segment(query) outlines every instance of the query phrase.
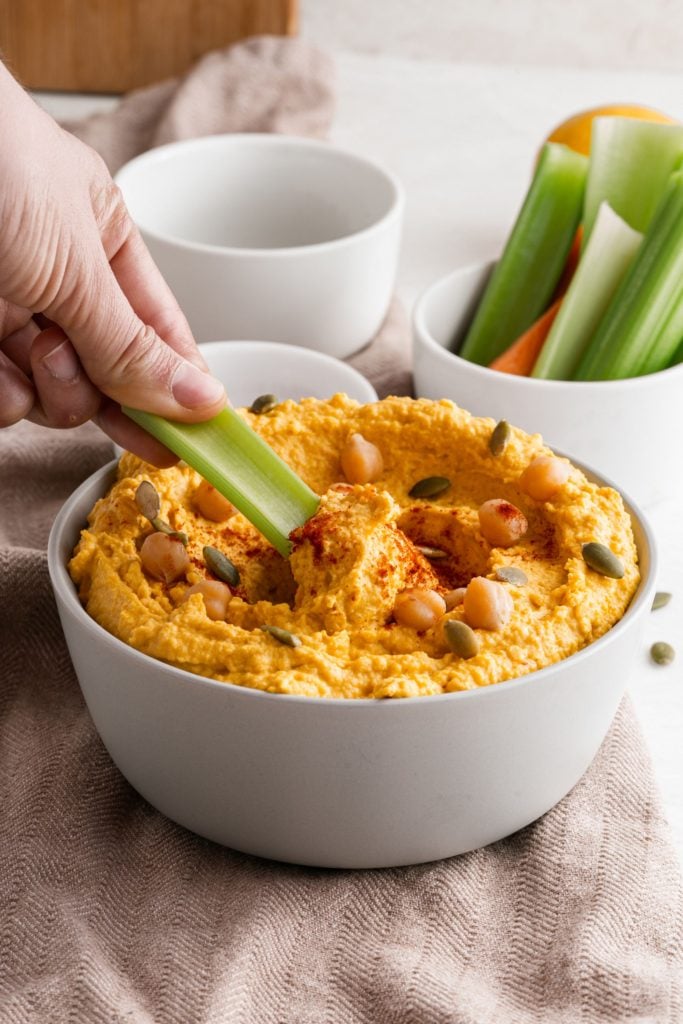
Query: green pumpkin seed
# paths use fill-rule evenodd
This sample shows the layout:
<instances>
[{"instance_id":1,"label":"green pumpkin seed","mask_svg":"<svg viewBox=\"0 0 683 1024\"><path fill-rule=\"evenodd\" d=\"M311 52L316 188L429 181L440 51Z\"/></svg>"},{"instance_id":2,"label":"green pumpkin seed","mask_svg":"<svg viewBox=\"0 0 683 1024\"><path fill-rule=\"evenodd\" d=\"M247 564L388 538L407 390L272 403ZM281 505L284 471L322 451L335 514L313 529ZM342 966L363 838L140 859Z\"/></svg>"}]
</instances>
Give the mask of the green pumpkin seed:
<instances>
[{"instance_id":1,"label":"green pumpkin seed","mask_svg":"<svg viewBox=\"0 0 683 1024\"><path fill-rule=\"evenodd\" d=\"M427 559L437 561L446 558L448 554L444 550L432 547L420 545L417 545L417 550L421 552Z\"/></svg>"},{"instance_id":2,"label":"green pumpkin seed","mask_svg":"<svg viewBox=\"0 0 683 1024\"><path fill-rule=\"evenodd\" d=\"M233 587L238 586L240 581L240 575L238 570L231 560L221 551L211 546L206 545L203 549L203 555L205 563L211 572L219 579Z\"/></svg>"},{"instance_id":3,"label":"green pumpkin seed","mask_svg":"<svg viewBox=\"0 0 683 1024\"><path fill-rule=\"evenodd\" d=\"M656 592L651 608L652 611L657 610L668 605L672 598L672 594L667 592Z\"/></svg>"},{"instance_id":4,"label":"green pumpkin seed","mask_svg":"<svg viewBox=\"0 0 683 1024\"><path fill-rule=\"evenodd\" d=\"M259 628L270 635L276 640L282 644L294 648L301 646L302 642L298 636L283 628L272 625L263 624Z\"/></svg>"},{"instance_id":5,"label":"green pumpkin seed","mask_svg":"<svg viewBox=\"0 0 683 1024\"><path fill-rule=\"evenodd\" d=\"M457 620L448 620L444 625L444 634L451 651L459 657L465 659L475 657L479 650L479 639L473 630L464 622Z\"/></svg>"},{"instance_id":6,"label":"green pumpkin seed","mask_svg":"<svg viewBox=\"0 0 683 1024\"><path fill-rule=\"evenodd\" d=\"M273 410L279 403L278 398L272 394L264 394L255 399L249 409L250 412L256 414L264 414Z\"/></svg>"},{"instance_id":7,"label":"green pumpkin seed","mask_svg":"<svg viewBox=\"0 0 683 1024\"><path fill-rule=\"evenodd\" d=\"M657 665L667 665L673 662L675 655L675 650L670 644L661 641L653 644L650 649L651 658Z\"/></svg>"},{"instance_id":8,"label":"green pumpkin seed","mask_svg":"<svg viewBox=\"0 0 683 1024\"><path fill-rule=\"evenodd\" d=\"M616 579L621 579L624 575L624 568L622 563L619 559L606 545L596 542L589 542L582 545L582 555L587 565L595 571L605 576Z\"/></svg>"},{"instance_id":9,"label":"green pumpkin seed","mask_svg":"<svg viewBox=\"0 0 683 1024\"><path fill-rule=\"evenodd\" d=\"M139 511L145 518L151 522L159 516L160 510L160 499L158 493L150 481L142 481L139 485L135 493L135 502Z\"/></svg>"},{"instance_id":10,"label":"green pumpkin seed","mask_svg":"<svg viewBox=\"0 0 683 1024\"><path fill-rule=\"evenodd\" d=\"M501 456L511 437L511 429L509 423L504 420L500 420L496 425L491 434L489 441L489 449L492 455L496 457Z\"/></svg>"},{"instance_id":11,"label":"green pumpkin seed","mask_svg":"<svg viewBox=\"0 0 683 1024\"><path fill-rule=\"evenodd\" d=\"M501 566L494 571L497 579L515 586L525 586L528 582L528 576L520 569L513 566Z\"/></svg>"},{"instance_id":12,"label":"green pumpkin seed","mask_svg":"<svg viewBox=\"0 0 683 1024\"><path fill-rule=\"evenodd\" d=\"M448 478L437 476L432 476L421 480L415 483L409 492L409 497L420 498L436 498L450 488L452 482Z\"/></svg>"},{"instance_id":13,"label":"green pumpkin seed","mask_svg":"<svg viewBox=\"0 0 683 1024\"><path fill-rule=\"evenodd\" d=\"M164 521L157 517L151 520L151 522L157 532L161 532L179 541L186 547L189 539L187 534L183 531L177 531Z\"/></svg>"}]
</instances>

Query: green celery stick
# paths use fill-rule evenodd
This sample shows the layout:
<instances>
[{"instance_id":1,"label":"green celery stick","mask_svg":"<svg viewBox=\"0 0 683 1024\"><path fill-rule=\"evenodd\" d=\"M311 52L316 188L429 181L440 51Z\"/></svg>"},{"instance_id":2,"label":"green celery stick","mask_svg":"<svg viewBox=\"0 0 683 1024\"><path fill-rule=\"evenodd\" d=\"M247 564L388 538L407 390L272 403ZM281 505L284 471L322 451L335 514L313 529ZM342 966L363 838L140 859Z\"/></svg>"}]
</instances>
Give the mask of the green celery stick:
<instances>
[{"instance_id":1,"label":"green celery stick","mask_svg":"<svg viewBox=\"0 0 683 1024\"><path fill-rule=\"evenodd\" d=\"M636 256L616 293L574 374L575 380L607 380L638 376L664 369L674 358L683 334L683 170L673 173Z\"/></svg>"},{"instance_id":2,"label":"green celery stick","mask_svg":"<svg viewBox=\"0 0 683 1024\"><path fill-rule=\"evenodd\" d=\"M604 201L635 230L645 232L664 191L669 177L683 155L683 125L667 125L620 117L603 117L594 119L592 127L590 160L585 194L583 224L584 231L583 242L584 248L592 231L600 204Z\"/></svg>"},{"instance_id":3,"label":"green celery stick","mask_svg":"<svg viewBox=\"0 0 683 1024\"><path fill-rule=\"evenodd\" d=\"M286 558L292 548L288 537L292 530L304 524L318 510L319 498L256 433L234 409L228 407L209 421L189 424L168 421L157 415L124 407L123 412L196 470L237 508L273 545Z\"/></svg>"},{"instance_id":4,"label":"green celery stick","mask_svg":"<svg viewBox=\"0 0 683 1024\"><path fill-rule=\"evenodd\" d=\"M563 145L550 143L544 146L530 187L501 257L492 274L459 353L463 358L487 366L534 322L547 307L563 270L581 215L588 159Z\"/></svg>"},{"instance_id":5,"label":"green celery stick","mask_svg":"<svg viewBox=\"0 0 683 1024\"><path fill-rule=\"evenodd\" d=\"M591 238L581 258L569 288L563 299L561 307L530 375L537 378L570 380L580 359L635 255L643 236L634 230L606 204L602 202Z\"/></svg>"}]
</instances>

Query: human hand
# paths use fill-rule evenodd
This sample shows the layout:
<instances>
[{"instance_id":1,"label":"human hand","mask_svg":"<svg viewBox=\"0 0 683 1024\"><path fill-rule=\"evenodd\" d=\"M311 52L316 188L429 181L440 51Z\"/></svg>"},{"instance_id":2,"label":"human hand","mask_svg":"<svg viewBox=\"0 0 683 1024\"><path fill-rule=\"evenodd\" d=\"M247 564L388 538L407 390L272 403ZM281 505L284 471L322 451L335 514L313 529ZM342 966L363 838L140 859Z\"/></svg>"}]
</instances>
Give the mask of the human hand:
<instances>
[{"instance_id":1,"label":"human hand","mask_svg":"<svg viewBox=\"0 0 683 1024\"><path fill-rule=\"evenodd\" d=\"M72 427L92 418L118 443L159 465L170 465L176 458L125 416L120 409L121 403L181 421L203 420L219 412L227 400L221 384L210 376L184 317L147 250L103 161L95 152L61 128L30 99L0 63L0 285L0 428L26 418L52 427Z\"/></svg>"}]
</instances>

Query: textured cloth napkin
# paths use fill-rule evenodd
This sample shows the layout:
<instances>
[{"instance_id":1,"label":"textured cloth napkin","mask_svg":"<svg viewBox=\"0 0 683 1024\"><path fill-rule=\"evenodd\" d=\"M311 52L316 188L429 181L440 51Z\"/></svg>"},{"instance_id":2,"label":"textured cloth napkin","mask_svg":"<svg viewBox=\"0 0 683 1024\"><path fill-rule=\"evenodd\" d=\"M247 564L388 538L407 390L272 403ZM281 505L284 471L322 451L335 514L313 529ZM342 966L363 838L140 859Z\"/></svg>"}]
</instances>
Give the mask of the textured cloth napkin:
<instances>
[{"instance_id":1,"label":"textured cloth napkin","mask_svg":"<svg viewBox=\"0 0 683 1024\"><path fill-rule=\"evenodd\" d=\"M535 824L483 850L430 865L380 871L326 871L275 864L229 851L196 837L158 814L130 788L112 763L93 728L70 664L50 588L44 550L50 523L61 503L79 482L111 456L111 444L90 425L62 434L22 423L0 433L0 1024L401 1024L591 1024L602 1021L677 1024L683 1020L683 890L643 742L629 702L625 701L593 765L568 797ZM156 109L159 123L172 106L183 111L183 90L191 88L217 111L210 119L210 131L231 125L232 84L247 106L250 89L234 67L254 76L254 96L277 96L279 107L289 109L288 97L261 87L263 77L289 69L281 84L313 99L301 106L301 117L321 128L311 108L329 94L329 66L296 41L253 42L207 59L183 82L168 85ZM96 120L101 140L135 131L133 99L144 113L156 89L129 98L127 119ZM407 350L406 321L394 309L384 332L398 352ZM364 354L366 372L381 371L391 359L376 339ZM257 125L302 130L302 121L292 118ZM141 137L156 141L150 114ZM211 69L209 92L202 88L203 67Z\"/></svg>"}]
</instances>

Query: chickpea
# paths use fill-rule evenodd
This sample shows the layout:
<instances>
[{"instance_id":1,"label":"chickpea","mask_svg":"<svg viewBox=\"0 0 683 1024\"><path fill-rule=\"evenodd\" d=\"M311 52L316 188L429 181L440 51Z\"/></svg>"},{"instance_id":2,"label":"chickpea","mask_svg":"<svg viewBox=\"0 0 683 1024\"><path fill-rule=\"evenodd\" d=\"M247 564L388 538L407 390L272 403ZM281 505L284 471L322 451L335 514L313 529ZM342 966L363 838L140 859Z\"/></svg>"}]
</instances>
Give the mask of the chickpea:
<instances>
[{"instance_id":1,"label":"chickpea","mask_svg":"<svg viewBox=\"0 0 683 1024\"><path fill-rule=\"evenodd\" d=\"M352 484L364 484L373 482L380 477L384 469L383 457L378 447L364 438L361 433L353 433L342 450L340 458L342 470L348 482Z\"/></svg>"},{"instance_id":2,"label":"chickpea","mask_svg":"<svg viewBox=\"0 0 683 1024\"><path fill-rule=\"evenodd\" d=\"M406 626L420 631L428 629L436 624L446 611L446 602L436 591L419 588L412 588L399 593L396 598L393 613L395 621L400 625Z\"/></svg>"},{"instance_id":3,"label":"chickpea","mask_svg":"<svg viewBox=\"0 0 683 1024\"><path fill-rule=\"evenodd\" d=\"M520 478L520 486L523 491L535 500L542 501L548 501L568 480L571 470L570 464L563 460L552 456L539 456L531 461L524 471Z\"/></svg>"},{"instance_id":4,"label":"chickpea","mask_svg":"<svg viewBox=\"0 0 683 1024\"><path fill-rule=\"evenodd\" d=\"M466 589L465 587L460 587L444 593L444 599L446 606L446 610L450 611L458 605L462 604Z\"/></svg>"},{"instance_id":5,"label":"chickpea","mask_svg":"<svg viewBox=\"0 0 683 1024\"><path fill-rule=\"evenodd\" d=\"M463 604L464 614L468 624L473 628L480 628L490 630L499 630L503 628L511 616L513 609L513 601L507 589L502 584L480 576L472 579L466 589Z\"/></svg>"},{"instance_id":6,"label":"chickpea","mask_svg":"<svg viewBox=\"0 0 683 1024\"><path fill-rule=\"evenodd\" d=\"M160 580L168 585L183 576L190 565L190 561L186 550L182 542L176 538L160 532L156 532L147 536L142 545L140 552L142 567L147 574L155 579Z\"/></svg>"},{"instance_id":7,"label":"chickpea","mask_svg":"<svg viewBox=\"0 0 683 1024\"><path fill-rule=\"evenodd\" d=\"M205 480L202 480L194 495L194 503L201 515L214 522L224 522L236 514L236 510L229 500L222 495L218 490Z\"/></svg>"},{"instance_id":8,"label":"chickpea","mask_svg":"<svg viewBox=\"0 0 683 1024\"><path fill-rule=\"evenodd\" d=\"M206 613L209 619L214 621L225 620L227 612L227 608L232 596L230 589L227 584L219 581L204 580L188 588L183 598L183 604L193 593L200 593L203 597Z\"/></svg>"},{"instance_id":9,"label":"chickpea","mask_svg":"<svg viewBox=\"0 0 683 1024\"><path fill-rule=\"evenodd\" d=\"M495 547L508 547L516 544L527 531L528 527L527 519L520 509L514 505L502 499L491 499L483 504L478 511L480 530L485 539Z\"/></svg>"}]
</instances>

